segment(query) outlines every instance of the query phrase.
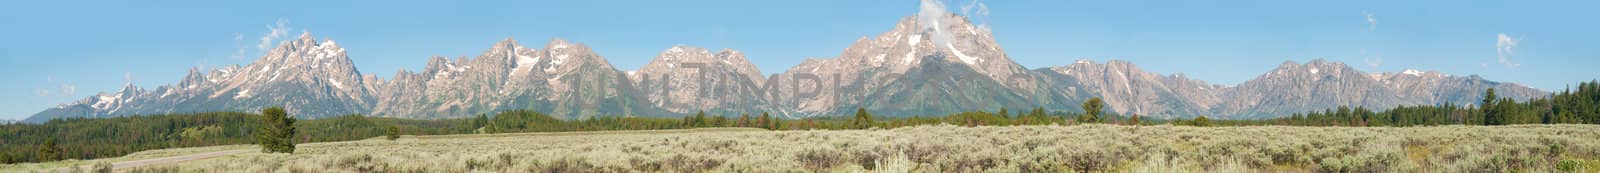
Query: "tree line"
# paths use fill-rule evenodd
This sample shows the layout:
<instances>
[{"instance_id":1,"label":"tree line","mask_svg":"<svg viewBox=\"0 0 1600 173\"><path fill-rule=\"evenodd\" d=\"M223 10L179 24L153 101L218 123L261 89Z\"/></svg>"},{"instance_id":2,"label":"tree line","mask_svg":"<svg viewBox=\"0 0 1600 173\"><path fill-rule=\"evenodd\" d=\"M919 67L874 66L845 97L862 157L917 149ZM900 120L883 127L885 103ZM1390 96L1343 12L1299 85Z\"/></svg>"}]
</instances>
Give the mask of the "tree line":
<instances>
[{"instance_id":1,"label":"tree line","mask_svg":"<svg viewBox=\"0 0 1600 173\"><path fill-rule=\"evenodd\" d=\"M21 123L0 125L0 163L40 162L73 159L90 159L120 156L140 151L157 149L257 143L267 121L262 115L242 112L211 112L197 113L115 117L107 118L75 118L51 120L42 124L31 124ZM358 140L382 136L392 127L407 134L425 135L472 133L466 119L422 120L370 117L354 114L322 119L298 120L292 124L296 132L288 142L299 143Z\"/></svg>"},{"instance_id":2,"label":"tree line","mask_svg":"<svg viewBox=\"0 0 1600 173\"><path fill-rule=\"evenodd\" d=\"M1469 104L1446 103L1435 105L1409 106L1401 106L1381 111L1375 111L1370 108L1341 106L1336 108L1294 114L1287 117L1259 120L1235 120L1219 121L1219 125L1283 125L1306 126L1419 126L1442 125L1500 125L1523 124L1600 124L1600 81L1580 82L1575 89L1571 88L1542 97L1517 102L1511 98L1498 96L1493 88L1486 89L1480 102Z\"/></svg>"}]
</instances>

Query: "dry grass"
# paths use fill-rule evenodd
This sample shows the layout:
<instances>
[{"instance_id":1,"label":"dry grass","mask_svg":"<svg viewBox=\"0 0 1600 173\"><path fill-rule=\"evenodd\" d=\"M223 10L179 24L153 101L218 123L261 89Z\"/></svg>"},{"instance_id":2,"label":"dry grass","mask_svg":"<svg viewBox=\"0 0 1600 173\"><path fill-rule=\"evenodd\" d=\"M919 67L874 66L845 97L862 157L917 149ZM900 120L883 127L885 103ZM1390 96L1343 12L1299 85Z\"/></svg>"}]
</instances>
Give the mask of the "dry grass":
<instances>
[{"instance_id":1,"label":"dry grass","mask_svg":"<svg viewBox=\"0 0 1600 173\"><path fill-rule=\"evenodd\" d=\"M90 160L67 160L39 163L25 163L0 165L0 172L25 172L29 170L38 170L77 166L89 166L103 163L107 163L138 160L186 155L238 149L255 149L259 147L253 145L225 145L221 146L216 146L154 150L144 151L132 153L121 157L96 159Z\"/></svg>"},{"instance_id":2,"label":"dry grass","mask_svg":"<svg viewBox=\"0 0 1600 173\"><path fill-rule=\"evenodd\" d=\"M1397 128L1379 127L1214 127L1082 125L1074 126L967 127L949 126L927 126L880 130L822 131L767 131L736 129L510 134L403 137L396 141L379 140L302 144L294 155L250 153L170 165L158 165L132 170L145 172L814 172L1502 172L1596 172L1600 166L1600 125L1531 125L1488 127L1454 126Z\"/></svg>"}]
</instances>

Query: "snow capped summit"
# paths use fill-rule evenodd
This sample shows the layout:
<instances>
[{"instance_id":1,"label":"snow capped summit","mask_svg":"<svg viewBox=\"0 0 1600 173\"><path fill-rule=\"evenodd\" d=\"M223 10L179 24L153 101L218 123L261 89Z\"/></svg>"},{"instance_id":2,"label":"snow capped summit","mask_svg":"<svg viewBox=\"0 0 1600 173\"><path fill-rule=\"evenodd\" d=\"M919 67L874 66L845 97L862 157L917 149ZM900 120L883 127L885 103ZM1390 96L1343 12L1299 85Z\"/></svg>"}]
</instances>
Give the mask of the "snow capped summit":
<instances>
[{"instance_id":1,"label":"snow capped summit","mask_svg":"<svg viewBox=\"0 0 1600 173\"><path fill-rule=\"evenodd\" d=\"M1426 73L1422 71L1413 69L1406 69L1401 73L1414 76L1421 76Z\"/></svg>"}]
</instances>

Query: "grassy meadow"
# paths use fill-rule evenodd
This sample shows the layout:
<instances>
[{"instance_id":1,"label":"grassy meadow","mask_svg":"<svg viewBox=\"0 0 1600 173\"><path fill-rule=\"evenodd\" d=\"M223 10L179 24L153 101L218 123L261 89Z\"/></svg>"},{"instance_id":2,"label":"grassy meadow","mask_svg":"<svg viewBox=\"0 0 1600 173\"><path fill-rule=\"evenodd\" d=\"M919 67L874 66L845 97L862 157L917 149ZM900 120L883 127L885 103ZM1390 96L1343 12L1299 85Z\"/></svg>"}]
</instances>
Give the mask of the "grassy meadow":
<instances>
[{"instance_id":1,"label":"grassy meadow","mask_svg":"<svg viewBox=\"0 0 1600 173\"><path fill-rule=\"evenodd\" d=\"M1600 125L1435 126L1431 127L1305 127L1271 126L1236 127L1130 126L1093 124L1068 126L992 126L966 127L947 125L918 126L890 129L848 130L772 131L747 128L720 128L677 130L526 133L476 135L405 136L394 141L375 139L354 141L300 144L295 154L264 154L255 152L173 164L156 165L117 171L138 172L1115 172L1597 172L1600 168ZM5 171L26 171L14 166ZM147 153L170 153L159 149Z\"/></svg>"}]
</instances>

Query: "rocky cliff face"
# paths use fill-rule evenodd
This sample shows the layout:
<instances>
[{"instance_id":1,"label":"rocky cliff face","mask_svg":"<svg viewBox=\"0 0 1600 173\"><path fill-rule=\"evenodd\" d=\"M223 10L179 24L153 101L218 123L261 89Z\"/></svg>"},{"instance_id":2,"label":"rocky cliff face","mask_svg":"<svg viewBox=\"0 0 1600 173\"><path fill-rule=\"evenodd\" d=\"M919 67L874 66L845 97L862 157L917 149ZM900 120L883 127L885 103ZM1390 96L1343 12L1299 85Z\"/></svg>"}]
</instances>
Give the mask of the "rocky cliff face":
<instances>
[{"instance_id":1,"label":"rocky cliff face","mask_svg":"<svg viewBox=\"0 0 1600 173\"><path fill-rule=\"evenodd\" d=\"M1009 59L987 31L974 26L963 17L947 14L938 19L919 20L915 17L906 17L896 24L895 28L872 39L864 37L848 48L837 58L825 59L811 59L768 80L776 85L769 98L776 106L786 108L784 112L794 115L830 114L853 111L859 106L872 109L886 115L901 115L946 113L956 110L984 110L1005 107L1017 108L1040 106L1025 96L1040 92L1037 81L1028 71Z\"/></svg>"},{"instance_id":2,"label":"rocky cliff face","mask_svg":"<svg viewBox=\"0 0 1600 173\"><path fill-rule=\"evenodd\" d=\"M1109 107L1109 111L1158 117L1170 117L1174 116L1208 114L1211 107L1219 103L1221 99L1216 93L1230 89L1223 86L1207 84L1203 81L1189 79L1179 75L1162 75L1144 71L1129 62L1115 60L1100 64L1085 60L1080 60L1072 65L1052 67L1040 72L1052 79L1069 85L1054 85L1054 89L1066 93L1085 93L1080 95L1074 95L1069 98L1078 98L1101 97Z\"/></svg>"},{"instance_id":3,"label":"rocky cliff face","mask_svg":"<svg viewBox=\"0 0 1600 173\"><path fill-rule=\"evenodd\" d=\"M1545 92L1517 84L1490 81L1477 76L1456 76L1418 70L1378 73L1361 72L1338 62L1315 60L1302 64L1289 61L1256 78L1234 86L1222 86L1186 78L1180 74L1164 75L1145 71L1126 61L1097 62L1083 61L1067 65L1029 70L1010 60L986 29L972 25L964 17L948 14L935 19L903 18L893 29L873 37L862 37L834 58L812 58L767 79L741 52L728 49L717 51L683 45L668 48L638 70L623 72L585 45L554 38L541 47L530 47L507 38L474 57L428 57L426 67L417 71L401 70L388 79L359 73L342 48L331 40L316 41L308 34L282 44L251 64L222 67L208 72L193 69L178 83L149 90L130 85L114 93L102 93L40 112L25 121L36 122L69 117L96 117L217 111L253 111L270 106L283 106L295 116L311 118L356 114L406 118L456 118L520 109L544 112L569 120L600 116L679 116L700 111L722 115L767 112L789 117L848 115L859 107L884 116L941 115L963 111L1008 109L1019 110L1040 107L1055 110L1078 111L1080 102L1095 97L1105 98L1108 112L1156 117L1266 118L1343 106L1360 106L1379 110L1402 105L1475 104L1485 88L1496 88L1500 95L1520 99L1544 96Z\"/></svg>"},{"instance_id":4,"label":"rocky cliff face","mask_svg":"<svg viewBox=\"0 0 1600 173\"><path fill-rule=\"evenodd\" d=\"M769 110L773 109L764 97L765 91L762 87L766 81L754 64L748 61L742 53L728 48L714 53L707 49L683 45L668 48L648 64L628 74L629 78L639 89L650 105L678 114L691 114L700 111L721 115L731 115Z\"/></svg>"},{"instance_id":5,"label":"rocky cliff face","mask_svg":"<svg viewBox=\"0 0 1600 173\"><path fill-rule=\"evenodd\" d=\"M496 44L476 58L458 58L452 61L439 57L430 58L428 65L420 72L400 71L391 81L375 86L381 90L376 98L382 101L370 114L382 116L418 118L444 118L486 114L507 110L524 109L541 111L570 118L583 118L595 116L661 116L659 109L647 106L639 93L628 78L585 45L572 43L559 39L552 39L542 50L524 47L511 38Z\"/></svg>"}]
</instances>

